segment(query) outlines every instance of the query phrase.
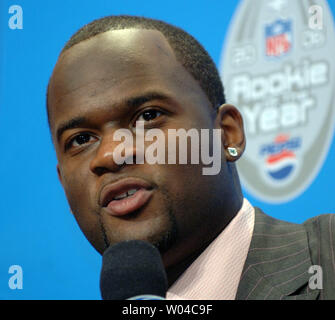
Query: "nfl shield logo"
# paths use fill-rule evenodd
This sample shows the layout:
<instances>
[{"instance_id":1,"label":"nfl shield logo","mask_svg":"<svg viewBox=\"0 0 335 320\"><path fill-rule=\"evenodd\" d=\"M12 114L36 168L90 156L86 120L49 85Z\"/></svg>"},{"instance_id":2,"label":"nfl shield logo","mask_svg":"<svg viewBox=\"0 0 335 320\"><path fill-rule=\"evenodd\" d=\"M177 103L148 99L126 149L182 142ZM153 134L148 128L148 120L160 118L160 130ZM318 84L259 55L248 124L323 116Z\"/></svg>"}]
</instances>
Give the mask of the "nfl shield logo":
<instances>
[{"instance_id":1,"label":"nfl shield logo","mask_svg":"<svg viewBox=\"0 0 335 320\"><path fill-rule=\"evenodd\" d=\"M266 49L266 56L273 57L279 57L289 52L291 48L292 44L292 25L291 20L280 20L280 19L270 24L266 25L265 29Z\"/></svg>"}]
</instances>

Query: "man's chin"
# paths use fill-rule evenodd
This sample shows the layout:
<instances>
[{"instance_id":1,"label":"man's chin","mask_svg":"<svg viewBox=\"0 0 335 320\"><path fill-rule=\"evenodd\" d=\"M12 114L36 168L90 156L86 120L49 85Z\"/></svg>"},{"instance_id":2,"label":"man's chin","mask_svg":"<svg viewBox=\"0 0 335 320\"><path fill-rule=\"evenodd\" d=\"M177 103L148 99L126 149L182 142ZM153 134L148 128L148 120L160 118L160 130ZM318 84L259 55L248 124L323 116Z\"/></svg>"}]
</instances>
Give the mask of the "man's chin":
<instances>
[{"instance_id":1,"label":"man's chin","mask_svg":"<svg viewBox=\"0 0 335 320\"><path fill-rule=\"evenodd\" d=\"M148 239L148 241L156 247L159 251L162 256L165 253L176 243L177 239L177 228L173 227L166 232L157 239L156 240L152 239Z\"/></svg>"},{"instance_id":2,"label":"man's chin","mask_svg":"<svg viewBox=\"0 0 335 320\"><path fill-rule=\"evenodd\" d=\"M156 229L156 233L152 228L148 234L149 229L141 230L134 226L134 230L127 229L127 232L123 232L121 233L119 229L117 232L109 231L106 227L101 220L101 231L104 241L105 245L105 249L117 243L124 241L135 240L139 240L146 241L150 243L156 247L159 251L161 255L168 251L177 241L178 232L177 225L174 218L170 217L169 222L165 226L165 228L161 227Z\"/></svg>"},{"instance_id":3,"label":"man's chin","mask_svg":"<svg viewBox=\"0 0 335 320\"><path fill-rule=\"evenodd\" d=\"M112 238L114 240L108 240L111 239L111 238L107 236L105 242L105 249L118 243L125 241L134 240L138 240L145 241L150 243L158 249L161 255L162 255L170 249L175 243L177 238L176 236L176 232L172 230L169 230L163 234L152 236L127 236L121 237L117 239Z\"/></svg>"}]
</instances>

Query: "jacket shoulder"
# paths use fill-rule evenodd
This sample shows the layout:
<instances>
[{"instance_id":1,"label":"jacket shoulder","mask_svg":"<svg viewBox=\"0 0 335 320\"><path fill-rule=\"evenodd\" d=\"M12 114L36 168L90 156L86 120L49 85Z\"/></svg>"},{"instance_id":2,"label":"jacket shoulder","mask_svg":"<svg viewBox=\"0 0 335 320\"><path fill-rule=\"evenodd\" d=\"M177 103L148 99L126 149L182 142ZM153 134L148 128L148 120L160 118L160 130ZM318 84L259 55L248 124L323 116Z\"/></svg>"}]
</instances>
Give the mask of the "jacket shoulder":
<instances>
[{"instance_id":1,"label":"jacket shoulder","mask_svg":"<svg viewBox=\"0 0 335 320\"><path fill-rule=\"evenodd\" d=\"M322 273L322 288L320 296L321 299L335 299L335 214L322 214L306 220L303 224L306 230L309 244L311 259L314 265L321 267Z\"/></svg>"}]
</instances>

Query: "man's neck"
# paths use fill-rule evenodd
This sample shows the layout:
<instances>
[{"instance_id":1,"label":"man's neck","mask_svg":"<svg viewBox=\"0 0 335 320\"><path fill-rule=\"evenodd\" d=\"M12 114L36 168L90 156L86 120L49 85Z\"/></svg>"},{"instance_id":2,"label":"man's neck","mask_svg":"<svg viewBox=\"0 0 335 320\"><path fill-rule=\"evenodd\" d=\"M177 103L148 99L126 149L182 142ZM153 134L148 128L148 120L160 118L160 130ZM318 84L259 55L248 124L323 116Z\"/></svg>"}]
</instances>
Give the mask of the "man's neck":
<instances>
[{"instance_id":1,"label":"man's neck","mask_svg":"<svg viewBox=\"0 0 335 320\"><path fill-rule=\"evenodd\" d=\"M199 256L207 247L212 241L213 240L211 240L202 247L177 264L166 268L166 270L168 281L168 287L170 288L174 283L188 268Z\"/></svg>"},{"instance_id":2,"label":"man's neck","mask_svg":"<svg viewBox=\"0 0 335 320\"><path fill-rule=\"evenodd\" d=\"M168 280L168 286L171 287L174 283L189 267L210 244L225 228L236 215L239 211L242 206L243 202L243 197L241 197L238 202L236 202L233 211L232 209L233 214L229 215L229 214L224 215L226 219L222 224L222 226L210 240L205 243L198 249L176 264L166 267L166 271Z\"/></svg>"}]
</instances>

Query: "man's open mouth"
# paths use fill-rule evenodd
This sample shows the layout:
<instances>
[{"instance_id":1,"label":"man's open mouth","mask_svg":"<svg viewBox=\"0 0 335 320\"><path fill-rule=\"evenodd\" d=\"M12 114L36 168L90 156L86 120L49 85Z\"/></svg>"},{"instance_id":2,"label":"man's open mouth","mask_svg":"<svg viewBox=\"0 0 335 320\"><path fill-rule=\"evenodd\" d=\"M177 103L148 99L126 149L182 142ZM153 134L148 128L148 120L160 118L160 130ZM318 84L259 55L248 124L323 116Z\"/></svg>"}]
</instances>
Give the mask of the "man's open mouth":
<instances>
[{"instance_id":1,"label":"man's open mouth","mask_svg":"<svg viewBox=\"0 0 335 320\"><path fill-rule=\"evenodd\" d=\"M149 200L153 192L153 188L145 181L141 179L133 178L127 178L122 180L108 185L103 188L100 199L101 205L105 208L108 213L114 216L120 216L125 215L139 209L146 204Z\"/></svg>"}]
</instances>

